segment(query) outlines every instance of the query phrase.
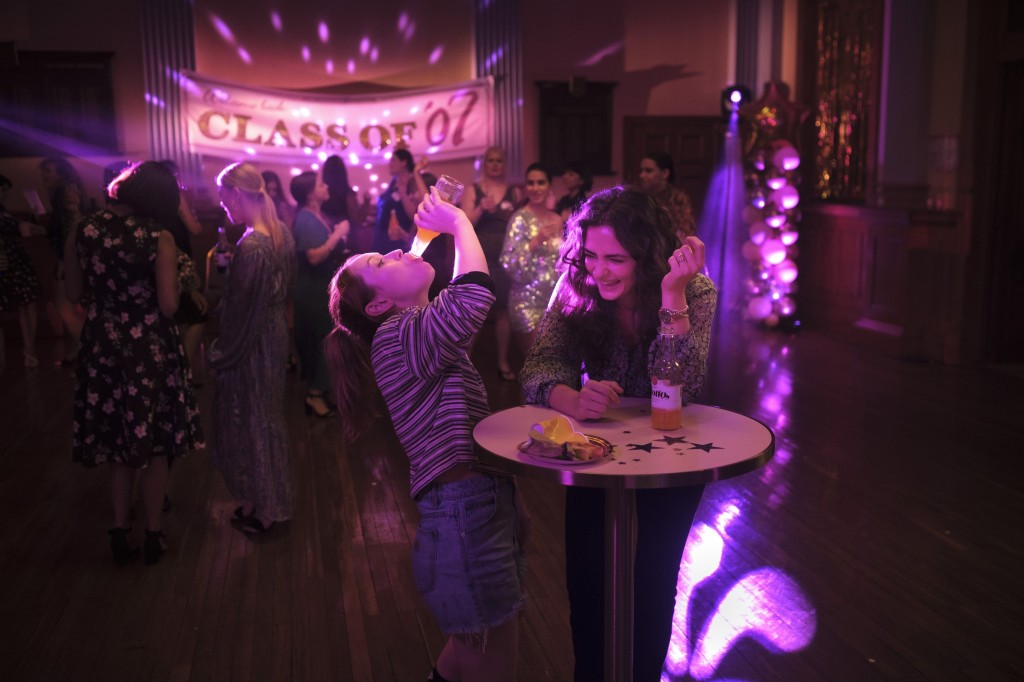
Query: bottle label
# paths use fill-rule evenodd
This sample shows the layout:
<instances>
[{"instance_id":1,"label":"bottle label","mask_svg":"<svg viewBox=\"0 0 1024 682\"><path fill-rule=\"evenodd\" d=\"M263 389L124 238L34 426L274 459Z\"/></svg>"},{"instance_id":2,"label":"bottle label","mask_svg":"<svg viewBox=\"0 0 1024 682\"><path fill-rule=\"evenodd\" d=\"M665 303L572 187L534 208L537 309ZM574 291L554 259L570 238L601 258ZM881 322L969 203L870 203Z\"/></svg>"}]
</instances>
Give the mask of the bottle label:
<instances>
[{"instance_id":1,"label":"bottle label","mask_svg":"<svg viewBox=\"0 0 1024 682\"><path fill-rule=\"evenodd\" d=\"M671 410L678 410L681 406L681 384L673 384L667 381L659 381L656 377L652 379L652 409Z\"/></svg>"}]
</instances>

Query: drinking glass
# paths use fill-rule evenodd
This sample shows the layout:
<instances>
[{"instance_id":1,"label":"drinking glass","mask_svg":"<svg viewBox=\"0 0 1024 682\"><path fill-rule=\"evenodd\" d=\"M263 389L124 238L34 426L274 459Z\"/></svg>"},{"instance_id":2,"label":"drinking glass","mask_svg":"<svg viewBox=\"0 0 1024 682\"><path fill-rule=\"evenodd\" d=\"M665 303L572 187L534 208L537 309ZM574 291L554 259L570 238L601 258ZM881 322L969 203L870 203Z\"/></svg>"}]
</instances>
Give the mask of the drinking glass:
<instances>
[{"instance_id":1,"label":"drinking glass","mask_svg":"<svg viewBox=\"0 0 1024 682\"><path fill-rule=\"evenodd\" d=\"M464 190L464 185L457 180L443 173L434 185L441 199L454 205L458 205ZM416 256L421 256L431 241L438 236L438 232L417 227L417 231L409 251Z\"/></svg>"}]
</instances>

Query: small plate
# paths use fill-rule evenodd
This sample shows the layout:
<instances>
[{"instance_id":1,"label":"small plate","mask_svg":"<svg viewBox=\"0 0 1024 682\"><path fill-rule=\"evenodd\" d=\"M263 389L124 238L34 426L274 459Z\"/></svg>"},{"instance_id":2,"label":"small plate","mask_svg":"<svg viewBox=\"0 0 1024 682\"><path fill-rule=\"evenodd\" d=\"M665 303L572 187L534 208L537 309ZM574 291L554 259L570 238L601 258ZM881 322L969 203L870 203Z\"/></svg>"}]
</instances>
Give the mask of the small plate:
<instances>
[{"instance_id":1,"label":"small plate","mask_svg":"<svg viewBox=\"0 0 1024 682\"><path fill-rule=\"evenodd\" d=\"M578 460L559 457L557 458L534 454L524 450L529 441L525 441L519 444L518 448L521 453L533 460L563 466L586 466L605 462L611 459L614 446L606 439L588 434L584 434L590 443L597 445L602 446L606 453L605 456L589 460Z\"/></svg>"}]
</instances>

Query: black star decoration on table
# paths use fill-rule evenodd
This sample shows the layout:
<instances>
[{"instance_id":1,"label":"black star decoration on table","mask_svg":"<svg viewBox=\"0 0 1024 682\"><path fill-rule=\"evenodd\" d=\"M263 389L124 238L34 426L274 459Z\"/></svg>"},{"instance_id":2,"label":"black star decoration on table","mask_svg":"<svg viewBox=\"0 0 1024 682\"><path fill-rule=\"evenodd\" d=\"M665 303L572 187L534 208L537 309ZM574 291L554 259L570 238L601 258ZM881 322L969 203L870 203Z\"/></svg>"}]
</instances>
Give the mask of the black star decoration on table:
<instances>
[{"instance_id":1,"label":"black star decoration on table","mask_svg":"<svg viewBox=\"0 0 1024 682\"><path fill-rule=\"evenodd\" d=\"M661 440L662 440L668 445L674 445L688 442L685 437L664 436Z\"/></svg>"},{"instance_id":2,"label":"black star decoration on table","mask_svg":"<svg viewBox=\"0 0 1024 682\"><path fill-rule=\"evenodd\" d=\"M662 449L659 447L654 446L653 442L649 442L642 444L637 444L631 443L626 445L630 450L639 451L644 451L648 453L652 453L652 449Z\"/></svg>"},{"instance_id":3,"label":"black star decoration on table","mask_svg":"<svg viewBox=\"0 0 1024 682\"><path fill-rule=\"evenodd\" d=\"M722 447L714 446L711 442L703 444L692 443L690 449L699 449L704 451L707 453L714 449L723 449Z\"/></svg>"}]
</instances>

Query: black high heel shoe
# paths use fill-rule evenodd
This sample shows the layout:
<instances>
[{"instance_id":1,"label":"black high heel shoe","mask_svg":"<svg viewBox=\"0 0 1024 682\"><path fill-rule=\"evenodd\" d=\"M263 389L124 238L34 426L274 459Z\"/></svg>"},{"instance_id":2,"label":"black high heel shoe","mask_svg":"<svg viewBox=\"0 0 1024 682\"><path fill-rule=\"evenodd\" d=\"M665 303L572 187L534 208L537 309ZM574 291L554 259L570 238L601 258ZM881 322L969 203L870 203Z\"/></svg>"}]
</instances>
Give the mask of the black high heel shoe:
<instances>
[{"instance_id":1,"label":"black high heel shoe","mask_svg":"<svg viewBox=\"0 0 1024 682\"><path fill-rule=\"evenodd\" d=\"M122 566L127 565L135 555L139 553L139 548L131 544L128 539L131 529L116 527L109 530L111 538L110 543L114 561L117 565Z\"/></svg>"},{"instance_id":2,"label":"black high heel shoe","mask_svg":"<svg viewBox=\"0 0 1024 682\"><path fill-rule=\"evenodd\" d=\"M152 565L157 563L160 557L167 549L164 535L162 531L151 531L147 530L145 542L143 550L143 556L145 565Z\"/></svg>"},{"instance_id":3,"label":"black high heel shoe","mask_svg":"<svg viewBox=\"0 0 1024 682\"><path fill-rule=\"evenodd\" d=\"M321 394L308 393L304 400L304 405L306 416L315 416L319 418L332 418L337 416L336 411L330 408L325 396ZM319 400L319 405L316 401Z\"/></svg>"}]
</instances>

